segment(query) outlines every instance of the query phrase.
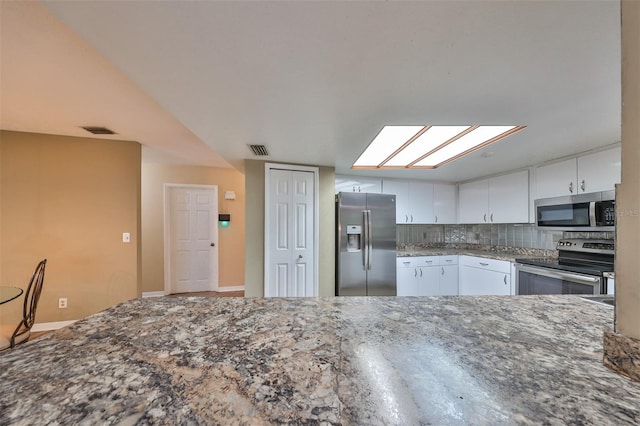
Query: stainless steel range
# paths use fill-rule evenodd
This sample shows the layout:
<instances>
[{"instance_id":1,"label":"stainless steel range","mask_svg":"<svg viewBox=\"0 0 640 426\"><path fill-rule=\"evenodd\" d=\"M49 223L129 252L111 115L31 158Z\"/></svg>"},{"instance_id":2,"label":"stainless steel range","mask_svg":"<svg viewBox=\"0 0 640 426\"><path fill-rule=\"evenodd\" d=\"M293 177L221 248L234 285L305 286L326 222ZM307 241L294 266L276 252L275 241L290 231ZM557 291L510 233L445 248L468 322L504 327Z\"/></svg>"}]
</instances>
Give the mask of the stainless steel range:
<instances>
[{"instance_id":1,"label":"stainless steel range","mask_svg":"<svg viewBox=\"0 0 640 426\"><path fill-rule=\"evenodd\" d=\"M607 281L604 273L614 272L614 258L615 246L613 240L562 239L557 244L558 258L528 258L516 259L516 294L524 295L541 294L607 294Z\"/></svg>"}]
</instances>

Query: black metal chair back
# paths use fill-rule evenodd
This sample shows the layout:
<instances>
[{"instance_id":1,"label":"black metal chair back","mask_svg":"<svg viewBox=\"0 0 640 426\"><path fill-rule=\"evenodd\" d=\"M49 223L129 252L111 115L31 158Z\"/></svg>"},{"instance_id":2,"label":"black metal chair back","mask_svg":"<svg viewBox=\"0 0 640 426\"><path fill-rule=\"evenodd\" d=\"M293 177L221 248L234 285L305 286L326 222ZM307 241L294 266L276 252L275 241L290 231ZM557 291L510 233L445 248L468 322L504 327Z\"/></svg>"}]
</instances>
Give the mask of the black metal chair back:
<instances>
[{"instance_id":1,"label":"black metal chair back","mask_svg":"<svg viewBox=\"0 0 640 426\"><path fill-rule=\"evenodd\" d=\"M16 338L29 332L34 325L37 305L41 294L47 260L43 259L37 266L31 278L25 294L23 308L23 318L15 330L11 338L10 347L14 347L16 344Z\"/></svg>"}]
</instances>

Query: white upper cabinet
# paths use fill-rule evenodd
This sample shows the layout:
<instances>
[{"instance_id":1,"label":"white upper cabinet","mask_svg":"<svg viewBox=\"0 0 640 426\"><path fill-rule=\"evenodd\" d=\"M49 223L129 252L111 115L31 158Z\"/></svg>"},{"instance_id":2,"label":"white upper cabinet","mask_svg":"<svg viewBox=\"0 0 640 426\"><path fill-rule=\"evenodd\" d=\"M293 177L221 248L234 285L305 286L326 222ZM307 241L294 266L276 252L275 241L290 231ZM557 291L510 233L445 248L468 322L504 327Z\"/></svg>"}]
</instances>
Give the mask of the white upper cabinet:
<instances>
[{"instance_id":1,"label":"white upper cabinet","mask_svg":"<svg viewBox=\"0 0 640 426\"><path fill-rule=\"evenodd\" d=\"M447 184L433 184L433 207L434 223L443 224L456 224L456 186Z\"/></svg>"},{"instance_id":2,"label":"white upper cabinet","mask_svg":"<svg viewBox=\"0 0 640 426\"><path fill-rule=\"evenodd\" d=\"M416 223L423 224L434 223L433 205L434 201L433 184L425 182L415 181L409 181L409 211L411 218L411 223Z\"/></svg>"},{"instance_id":3,"label":"white upper cabinet","mask_svg":"<svg viewBox=\"0 0 640 426\"><path fill-rule=\"evenodd\" d=\"M494 223L529 223L529 173L526 169L525 171L518 172L489 179L489 222Z\"/></svg>"},{"instance_id":4,"label":"white upper cabinet","mask_svg":"<svg viewBox=\"0 0 640 426\"><path fill-rule=\"evenodd\" d=\"M489 209L488 200L488 179L481 180L460 184L459 189L459 223L463 224L468 223L476 224L479 223L487 223L488 218L487 215Z\"/></svg>"},{"instance_id":5,"label":"white upper cabinet","mask_svg":"<svg viewBox=\"0 0 640 426\"><path fill-rule=\"evenodd\" d=\"M432 224L436 223L447 224L456 224L456 185L434 184L422 181L406 180L383 180L383 194L396 194L396 224Z\"/></svg>"},{"instance_id":6,"label":"white upper cabinet","mask_svg":"<svg viewBox=\"0 0 640 426\"><path fill-rule=\"evenodd\" d=\"M578 193L584 193L614 190L616 184L621 182L621 147L612 149L582 156L577 158L577 181Z\"/></svg>"},{"instance_id":7,"label":"white upper cabinet","mask_svg":"<svg viewBox=\"0 0 640 426\"><path fill-rule=\"evenodd\" d=\"M577 177L577 169L576 158L538 167L536 171L537 194L537 198L543 198L577 194L577 187L576 183Z\"/></svg>"},{"instance_id":8,"label":"white upper cabinet","mask_svg":"<svg viewBox=\"0 0 640 426\"><path fill-rule=\"evenodd\" d=\"M542 198L580 194L584 193L614 190L615 184L620 182L621 166L621 150L619 146L611 149L581 156L536 168L537 196L534 198Z\"/></svg>"},{"instance_id":9,"label":"white upper cabinet","mask_svg":"<svg viewBox=\"0 0 640 426\"><path fill-rule=\"evenodd\" d=\"M383 180L383 193L396 195L396 223L398 224L411 223L409 209L409 188L408 181L390 180Z\"/></svg>"},{"instance_id":10,"label":"white upper cabinet","mask_svg":"<svg viewBox=\"0 0 640 426\"><path fill-rule=\"evenodd\" d=\"M481 224L486 223L529 223L529 175L527 170L500 176L461 184L459 188L459 223Z\"/></svg>"},{"instance_id":11,"label":"white upper cabinet","mask_svg":"<svg viewBox=\"0 0 640 426\"><path fill-rule=\"evenodd\" d=\"M355 176L351 176L335 175L335 193L342 192L351 192L374 193L382 193L382 180L373 178L362 178Z\"/></svg>"}]
</instances>

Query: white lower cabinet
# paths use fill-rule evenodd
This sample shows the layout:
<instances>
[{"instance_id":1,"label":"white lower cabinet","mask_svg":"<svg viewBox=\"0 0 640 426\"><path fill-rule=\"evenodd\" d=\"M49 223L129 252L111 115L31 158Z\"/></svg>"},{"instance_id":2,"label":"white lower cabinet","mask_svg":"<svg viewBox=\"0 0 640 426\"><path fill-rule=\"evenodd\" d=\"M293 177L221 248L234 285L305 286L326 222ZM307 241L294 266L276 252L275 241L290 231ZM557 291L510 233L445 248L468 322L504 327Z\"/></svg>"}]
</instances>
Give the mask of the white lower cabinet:
<instances>
[{"instance_id":1,"label":"white lower cabinet","mask_svg":"<svg viewBox=\"0 0 640 426\"><path fill-rule=\"evenodd\" d=\"M513 295L511 276L512 267L511 262L470 256L460 256L459 295Z\"/></svg>"},{"instance_id":2,"label":"white lower cabinet","mask_svg":"<svg viewBox=\"0 0 640 426\"><path fill-rule=\"evenodd\" d=\"M421 296L454 295L458 295L458 255L451 256L430 256L408 257L401 257L397 259L397 296Z\"/></svg>"},{"instance_id":3,"label":"white lower cabinet","mask_svg":"<svg viewBox=\"0 0 640 426\"><path fill-rule=\"evenodd\" d=\"M411 259L409 258L398 258L396 272L397 270L397 277L396 282L397 290L396 292L397 296L416 296L418 292L417 268L405 265L411 265L411 262L403 259Z\"/></svg>"},{"instance_id":4,"label":"white lower cabinet","mask_svg":"<svg viewBox=\"0 0 640 426\"><path fill-rule=\"evenodd\" d=\"M455 265L441 265L440 268L439 291L439 295L449 296L450 295L459 295L459 269L457 264Z\"/></svg>"}]
</instances>

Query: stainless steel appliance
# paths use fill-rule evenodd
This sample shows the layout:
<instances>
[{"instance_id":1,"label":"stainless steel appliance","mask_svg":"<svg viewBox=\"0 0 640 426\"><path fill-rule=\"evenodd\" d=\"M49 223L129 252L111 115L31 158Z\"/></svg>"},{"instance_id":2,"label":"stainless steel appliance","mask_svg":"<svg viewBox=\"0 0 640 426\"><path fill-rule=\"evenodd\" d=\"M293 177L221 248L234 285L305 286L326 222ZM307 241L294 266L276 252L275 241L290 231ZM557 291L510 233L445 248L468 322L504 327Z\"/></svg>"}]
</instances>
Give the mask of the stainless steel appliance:
<instances>
[{"instance_id":1,"label":"stainless steel appliance","mask_svg":"<svg viewBox=\"0 0 640 426\"><path fill-rule=\"evenodd\" d=\"M613 240L562 239L557 244L558 258L516 259L516 294L524 295L539 294L607 294L606 279L603 274L614 271L614 255L615 249Z\"/></svg>"},{"instance_id":2,"label":"stainless steel appliance","mask_svg":"<svg viewBox=\"0 0 640 426\"><path fill-rule=\"evenodd\" d=\"M570 196L539 199L534 202L536 214L536 225L541 228L549 229L570 230L613 231L615 227L615 190Z\"/></svg>"},{"instance_id":3,"label":"stainless steel appliance","mask_svg":"<svg viewBox=\"0 0 640 426\"><path fill-rule=\"evenodd\" d=\"M336 296L377 296L396 295L396 220L395 195L339 192L336 196L336 224L337 228L336 245Z\"/></svg>"}]
</instances>

